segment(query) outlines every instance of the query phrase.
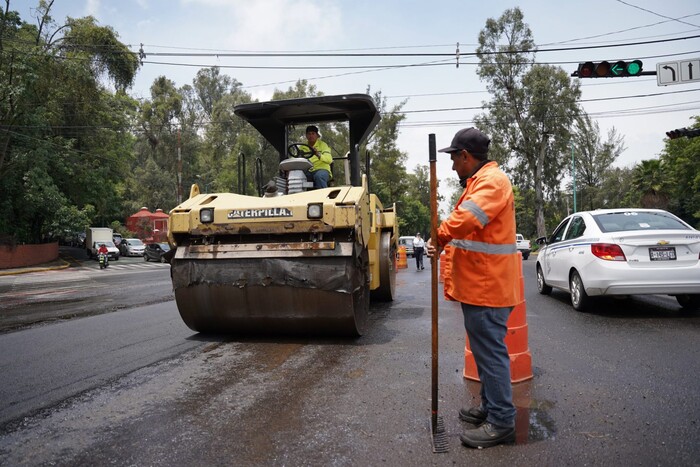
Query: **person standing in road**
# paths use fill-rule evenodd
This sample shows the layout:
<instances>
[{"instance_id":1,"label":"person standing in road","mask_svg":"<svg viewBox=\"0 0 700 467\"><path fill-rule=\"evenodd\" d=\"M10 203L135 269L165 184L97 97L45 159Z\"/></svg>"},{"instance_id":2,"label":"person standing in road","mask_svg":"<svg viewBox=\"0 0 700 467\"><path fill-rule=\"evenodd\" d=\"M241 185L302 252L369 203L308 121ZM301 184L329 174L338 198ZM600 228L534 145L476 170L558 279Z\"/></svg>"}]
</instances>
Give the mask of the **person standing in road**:
<instances>
[{"instance_id":1,"label":"person standing in road","mask_svg":"<svg viewBox=\"0 0 700 467\"><path fill-rule=\"evenodd\" d=\"M422 238L420 233L416 233L416 235L413 240L414 255L416 260L416 266L418 271L424 269L423 262L423 256L424 252L425 242Z\"/></svg>"},{"instance_id":2,"label":"person standing in road","mask_svg":"<svg viewBox=\"0 0 700 467\"><path fill-rule=\"evenodd\" d=\"M325 142L321 140L318 128L314 125L309 125L306 129L307 144L313 153L309 160L314 166L309 170L309 174L314 183L314 188L327 188L329 182L332 178L331 170L332 156L330 148Z\"/></svg>"},{"instance_id":3,"label":"person standing in road","mask_svg":"<svg viewBox=\"0 0 700 467\"><path fill-rule=\"evenodd\" d=\"M438 151L450 154L453 169L458 175L464 191L451 214L438 228L436 239L430 239L426 242L428 257L438 256L445 245L450 242L452 255L451 281L445 292L448 298L461 302L466 332L476 363L481 386L481 402L478 406L460 409L458 418L476 426L465 431L460 437L462 443L468 447L485 448L515 440L515 407L513 403L509 355L504 340L507 329L507 321L513 308L517 304L518 264L514 199L511 182L495 161L487 160L490 139L476 128L466 128L457 132L450 146Z\"/></svg>"}]
</instances>

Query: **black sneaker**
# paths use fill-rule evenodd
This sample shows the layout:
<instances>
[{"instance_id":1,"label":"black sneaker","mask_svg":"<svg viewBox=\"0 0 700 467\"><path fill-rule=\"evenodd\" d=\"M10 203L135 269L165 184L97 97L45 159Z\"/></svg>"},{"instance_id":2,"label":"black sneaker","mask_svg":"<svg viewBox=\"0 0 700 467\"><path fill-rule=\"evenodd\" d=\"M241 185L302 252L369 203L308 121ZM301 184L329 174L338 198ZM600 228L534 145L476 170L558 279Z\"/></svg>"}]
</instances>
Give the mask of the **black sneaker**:
<instances>
[{"instance_id":1,"label":"black sneaker","mask_svg":"<svg viewBox=\"0 0 700 467\"><path fill-rule=\"evenodd\" d=\"M459 412L459 419L461 420L478 426L485 422L487 417L487 413L480 407L472 407L468 409L461 408Z\"/></svg>"},{"instance_id":2,"label":"black sneaker","mask_svg":"<svg viewBox=\"0 0 700 467\"><path fill-rule=\"evenodd\" d=\"M495 446L499 444L515 441L515 427L499 427L487 422L476 428L464 432L464 434L460 435L460 439L463 445L474 448L486 448Z\"/></svg>"}]
</instances>

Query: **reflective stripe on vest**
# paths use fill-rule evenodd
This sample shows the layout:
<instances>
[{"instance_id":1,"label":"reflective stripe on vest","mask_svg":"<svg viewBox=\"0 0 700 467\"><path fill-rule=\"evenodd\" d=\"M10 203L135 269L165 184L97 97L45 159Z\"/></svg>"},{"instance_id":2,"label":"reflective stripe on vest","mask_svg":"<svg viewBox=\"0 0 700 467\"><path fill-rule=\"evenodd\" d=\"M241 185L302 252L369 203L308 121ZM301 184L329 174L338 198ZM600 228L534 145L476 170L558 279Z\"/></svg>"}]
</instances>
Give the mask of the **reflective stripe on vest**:
<instances>
[{"instance_id":1,"label":"reflective stripe on vest","mask_svg":"<svg viewBox=\"0 0 700 467\"><path fill-rule=\"evenodd\" d=\"M457 248L470 251L481 253L498 255L513 254L517 252L517 243L509 244L492 244L467 240L460 240L454 239L449 243Z\"/></svg>"},{"instance_id":2,"label":"reflective stripe on vest","mask_svg":"<svg viewBox=\"0 0 700 467\"><path fill-rule=\"evenodd\" d=\"M467 201L462 202L459 207L464 210L471 212L477 219L480 222L482 226L488 225L489 219L487 215L477 204L470 200L465 200Z\"/></svg>"}]
</instances>

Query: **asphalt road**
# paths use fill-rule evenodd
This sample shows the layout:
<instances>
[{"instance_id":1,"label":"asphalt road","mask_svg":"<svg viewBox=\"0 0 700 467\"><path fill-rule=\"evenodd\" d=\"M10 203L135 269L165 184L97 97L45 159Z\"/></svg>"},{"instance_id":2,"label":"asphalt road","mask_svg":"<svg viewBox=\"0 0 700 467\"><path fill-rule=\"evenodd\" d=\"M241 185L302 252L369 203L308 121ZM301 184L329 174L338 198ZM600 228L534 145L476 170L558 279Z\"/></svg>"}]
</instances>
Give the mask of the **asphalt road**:
<instances>
[{"instance_id":1,"label":"asphalt road","mask_svg":"<svg viewBox=\"0 0 700 467\"><path fill-rule=\"evenodd\" d=\"M0 333L15 330L49 322L87 316L172 300L174 299L169 273L169 265L145 261L140 257L121 258L117 261L111 261L107 269L100 270L96 260L88 260L83 249L61 247L62 257L70 260L70 267L62 270L0 276Z\"/></svg>"},{"instance_id":2,"label":"asphalt road","mask_svg":"<svg viewBox=\"0 0 700 467\"><path fill-rule=\"evenodd\" d=\"M3 420L0 424L0 465L110 465L440 465L473 463L499 465L697 465L700 461L700 366L694 352L700 339L700 314L682 312L673 298L659 296L621 301L600 301L594 313L574 312L563 292L544 297L536 293L533 260L524 261L530 345L534 368L534 379L514 386L518 411L516 445L474 451L460 446L458 436L465 427L456 417L458 409L478 398L479 384L462 379L464 334L459 308L453 303L440 301L440 412L445 422L451 451L433 455L430 442L430 300L428 271L400 270L397 298L391 305L372 306L370 331L358 340L237 338L198 335L182 325L173 301L0 334L1 371L4 376L0 385ZM18 401L16 414L6 401Z\"/></svg>"}]
</instances>

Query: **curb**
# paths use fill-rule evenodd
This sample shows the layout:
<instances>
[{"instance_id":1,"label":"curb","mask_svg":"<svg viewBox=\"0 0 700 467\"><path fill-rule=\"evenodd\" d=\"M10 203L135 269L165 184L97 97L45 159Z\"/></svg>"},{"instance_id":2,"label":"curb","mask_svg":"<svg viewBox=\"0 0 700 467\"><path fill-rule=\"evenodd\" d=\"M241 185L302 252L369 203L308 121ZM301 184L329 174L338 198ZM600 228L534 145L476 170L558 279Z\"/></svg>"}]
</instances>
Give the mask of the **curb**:
<instances>
[{"instance_id":1,"label":"curb","mask_svg":"<svg viewBox=\"0 0 700 467\"><path fill-rule=\"evenodd\" d=\"M18 268L7 270L0 270L0 276L18 275L21 274L37 272L41 272L53 270L59 270L68 268L71 264L61 258L57 260L63 262L63 265L47 266L28 267L22 268Z\"/></svg>"}]
</instances>

